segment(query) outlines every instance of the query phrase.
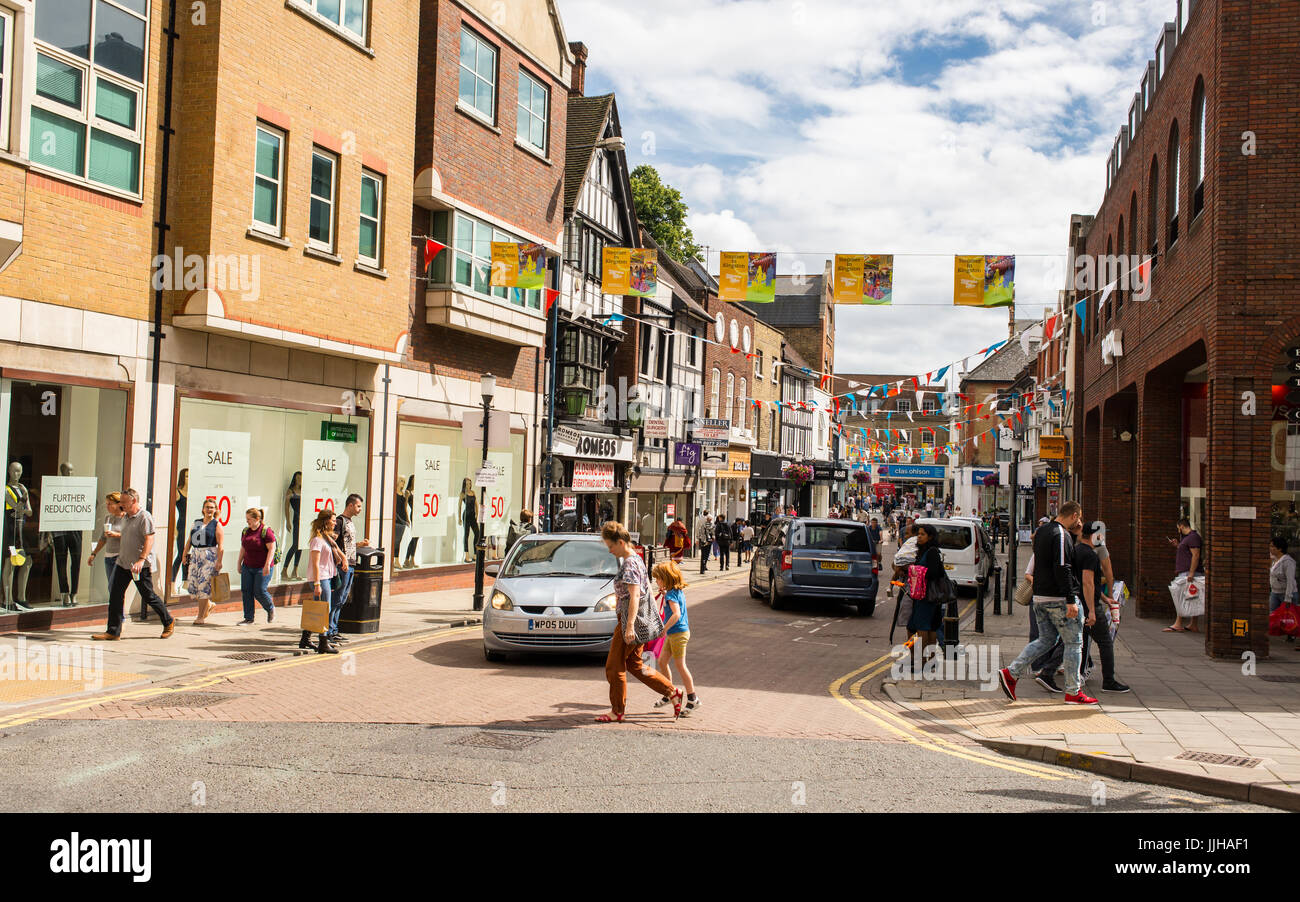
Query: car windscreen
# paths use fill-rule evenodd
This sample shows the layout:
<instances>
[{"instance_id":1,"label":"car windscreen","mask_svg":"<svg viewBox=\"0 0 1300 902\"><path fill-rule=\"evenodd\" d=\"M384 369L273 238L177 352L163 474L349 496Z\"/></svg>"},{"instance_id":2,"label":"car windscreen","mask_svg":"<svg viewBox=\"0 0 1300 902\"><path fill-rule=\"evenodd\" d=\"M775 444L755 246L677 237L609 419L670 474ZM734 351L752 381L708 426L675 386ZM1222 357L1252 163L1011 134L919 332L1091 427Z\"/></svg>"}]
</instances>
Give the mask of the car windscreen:
<instances>
[{"instance_id":1,"label":"car windscreen","mask_svg":"<svg viewBox=\"0 0 1300 902\"><path fill-rule=\"evenodd\" d=\"M601 542L566 539L551 539L523 542L512 556L501 574L502 578L541 576L612 577L617 575L618 563Z\"/></svg>"},{"instance_id":2,"label":"car windscreen","mask_svg":"<svg viewBox=\"0 0 1300 902\"><path fill-rule=\"evenodd\" d=\"M963 550L969 548L972 543L972 527L961 525L949 525L931 524L937 533L939 549L950 550Z\"/></svg>"},{"instance_id":3,"label":"car windscreen","mask_svg":"<svg viewBox=\"0 0 1300 902\"><path fill-rule=\"evenodd\" d=\"M819 550L867 553L870 549L868 536L865 526L812 525L801 525L791 530L793 548Z\"/></svg>"}]
</instances>

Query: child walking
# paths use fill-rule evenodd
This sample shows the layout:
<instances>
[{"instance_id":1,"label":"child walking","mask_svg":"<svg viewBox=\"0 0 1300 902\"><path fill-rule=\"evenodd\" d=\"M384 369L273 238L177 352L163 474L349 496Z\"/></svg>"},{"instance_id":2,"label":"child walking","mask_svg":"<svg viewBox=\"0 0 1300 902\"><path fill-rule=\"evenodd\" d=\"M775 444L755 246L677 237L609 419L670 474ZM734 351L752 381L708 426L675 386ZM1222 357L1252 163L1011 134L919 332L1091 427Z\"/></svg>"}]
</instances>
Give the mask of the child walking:
<instances>
[{"instance_id":1,"label":"child walking","mask_svg":"<svg viewBox=\"0 0 1300 902\"><path fill-rule=\"evenodd\" d=\"M686 664L686 650L690 635L688 616L683 591L687 586L680 569L675 562L666 561L655 565L652 571L652 577L665 606L664 621L666 632L666 641L658 659L658 670L672 680L669 668L670 663L675 664L684 683L687 695L682 714L687 715L699 708L701 702L696 693L692 675ZM657 702L655 707L660 707L673 701L665 696Z\"/></svg>"}]
</instances>

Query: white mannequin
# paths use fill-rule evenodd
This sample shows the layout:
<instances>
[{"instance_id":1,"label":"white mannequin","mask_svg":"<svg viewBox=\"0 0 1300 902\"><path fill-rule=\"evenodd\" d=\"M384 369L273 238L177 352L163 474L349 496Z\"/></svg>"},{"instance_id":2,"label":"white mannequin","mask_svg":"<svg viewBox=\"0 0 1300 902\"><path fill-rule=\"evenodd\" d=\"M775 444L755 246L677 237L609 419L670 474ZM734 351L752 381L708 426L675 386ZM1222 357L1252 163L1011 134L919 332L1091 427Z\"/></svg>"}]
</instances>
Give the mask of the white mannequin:
<instances>
[{"instance_id":1,"label":"white mannequin","mask_svg":"<svg viewBox=\"0 0 1300 902\"><path fill-rule=\"evenodd\" d=\"M2 579L5 601L11 610L23 612L32 610L26 604L26 588L30 570L30 559L23 550L22 527L25 519L33 514L29 493L20 481L23 470L21 463L13 460L8 467L5 494L4 530L6 538L3 559ZM15 552L22 552L23 563L15 568L12 558ZM15 585L15 569L18 577Z\"/></svg>"}]
</instances>

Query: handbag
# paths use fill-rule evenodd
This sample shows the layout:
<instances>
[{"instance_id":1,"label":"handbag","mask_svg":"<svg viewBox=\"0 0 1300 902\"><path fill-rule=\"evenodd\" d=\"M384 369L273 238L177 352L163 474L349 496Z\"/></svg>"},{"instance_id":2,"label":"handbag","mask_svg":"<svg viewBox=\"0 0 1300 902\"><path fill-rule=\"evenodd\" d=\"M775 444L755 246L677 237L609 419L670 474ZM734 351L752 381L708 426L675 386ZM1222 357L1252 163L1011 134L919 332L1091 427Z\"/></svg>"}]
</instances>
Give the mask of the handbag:
<instances>
[{"instance_id":1,"label":"handbag","mask_svg":"<svg viewBox=\"0 0 1300 902\"><path fill-rule=\"evenodd\" d=\"M935 579L929 581L925 600L929 603L944 606L956 601L957 597L954 585L945 570L939 570Z\"/></svg>"},{"instance_id":2,"label":"handbag","mask_svg":"<svg viewBox=\"0 0 1300 902\"><path fill-rule=\"evenodd\" d=\"M1023 606L1028 606L1032 603L1033 587L1032 577L1027 575L1022 575L1016 586L1014 593L1014 599L1017 604Z\"/></svg>"},{"instance_id":3,"label":"handbag","mask_svg":"<svg viewBox=\"0 0 1300 902\"><path fill-rule=\"evenodd\" d=\"M221 572L215 575L212 585L210 600L214 605L222 604L229 600L230 594L230 583L229 574Z\"/></svg>"},{"instance_id":4,"label":"handbag","mask_svg":"<svg viewBox=\"0 0 1300 902\"><path fill-rule=\"evenodd\" d=\"M658 658L666 641L666 632L657 638L645 644L644 651L652 654L655 659ZM664 617L665 609L665 604L661 595L659 607L659 616L662 622Z\"/></svg>"},{"instance_id":5,"label":"handbag","mask_svg":"<svg viewBox=\"0 0 1300 902\"><path fill-rule=\"evenodd\" d=\"M307 596L304 600L302 606L300 629L306 632L317 633L326 633L329 628L329 618L330 608L329 603L322 598Z\"/></svg>"},{"instance_id":6,"label":"handbag","mask_svg":"<svg viewBox=\"0 0 1300 902\"><path fill-rule=\"evenodd\" d=\"M923 565L911 564L908 569L907 594L914 600L925 600L927 591L926 576L928 568Z\"/></svg>"},{"instance_id":7,"label":"handbag","mask_svg":"<svg viewBox=\"0 0 1300 902\"><path fill-rule=\"evenodd\" d=\"M1295 636L1300 635L1300 606L1286 601L1269 614L1268 636Z\"/></svg>"}]
</instances>

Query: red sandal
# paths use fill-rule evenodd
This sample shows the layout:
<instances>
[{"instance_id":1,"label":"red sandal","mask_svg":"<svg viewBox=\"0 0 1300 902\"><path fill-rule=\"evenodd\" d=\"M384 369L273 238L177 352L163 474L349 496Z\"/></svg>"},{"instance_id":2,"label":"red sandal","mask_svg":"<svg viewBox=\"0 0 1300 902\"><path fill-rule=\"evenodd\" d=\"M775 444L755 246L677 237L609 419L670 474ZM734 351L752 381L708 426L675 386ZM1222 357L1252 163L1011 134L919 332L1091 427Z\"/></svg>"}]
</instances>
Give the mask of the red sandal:
<instances>
[{"instance_id":1,"label":"red sandal","mask_svg":"<svg viewBox=\"0 0 1300 902\"><path fill-rule=\"evenodd\" d=\"M684 694L682 690L676 690L671 697L674 710L674 721L680 718L683 706L684 698Z\"/></svg>"},{"instance_id":2,"label":"red sandal","mask_svg":"<svg viewBox=\"0 0 1300 902\"><path fill-rule=\"evenodd\" d=\"M620 723L624 722L624 714L619 714L611 716L610 714L603 714L595 717L595 722L600 723Z\"/></svg>"}]
</instances>

